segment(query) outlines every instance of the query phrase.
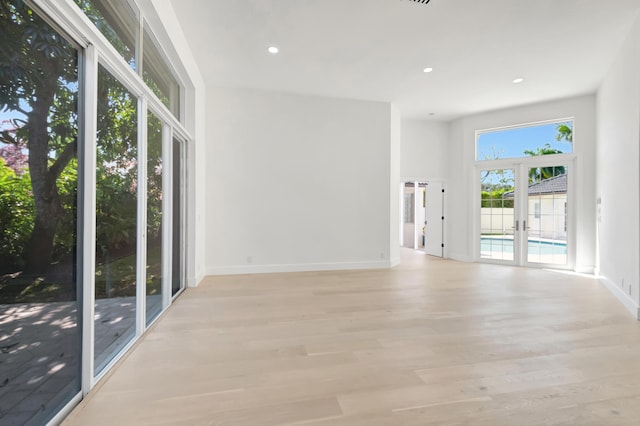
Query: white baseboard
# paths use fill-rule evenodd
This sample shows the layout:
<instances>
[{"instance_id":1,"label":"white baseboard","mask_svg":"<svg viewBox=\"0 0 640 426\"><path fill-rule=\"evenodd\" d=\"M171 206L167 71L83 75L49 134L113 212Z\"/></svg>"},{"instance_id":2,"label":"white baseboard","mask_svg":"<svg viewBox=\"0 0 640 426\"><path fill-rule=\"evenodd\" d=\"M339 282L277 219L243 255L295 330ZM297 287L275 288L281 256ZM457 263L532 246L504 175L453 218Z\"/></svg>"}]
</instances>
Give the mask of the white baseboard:
<instances>
[{"instance_id":1,"label":"white baseboard","mask_svg":"<svg viewBox=\"0 0 640 426\"><path fill-rule=\"evenodd\" d=\"M463 255L455 253L450 253L446 258L458 261L467 262L472 262L474 261L472 257L467 255Z\"/></svg>"},{"instance_id":2,"label":"white baseboard","mask_svg":"<svg viewBox=\"0 0 640 426\"><path fill-rule=\"evenodd\" d=\"M232 275L247 274L270 273L299 272L327 271L336 270L352 270L375 269L387 269L395 266L393 261L372 261L370 262L352 262L330 263L291 264L248 265L244 265L220 267L211 267L206 269L206 275Z\"/></svg>"},{"instance_id":3,"label":"white baseboard","mask_svg":"<svg viewBox=\"0 0 640 426\"><path fill-rule=\"evenodd\" d=\"M635 318L640 320L640 307L636 301L635 301L625 292L612 281L607 278L603 276L597 277L601 283L610 290L616 298L620 301Z\"/></svg>"},{"instance_id":4,"label":"white baseboard","mask_svg":"<svg viewBox=\"0 0 640 426\"><path fill-rule=\"evenodd\" d=\"M584 265L580 265L575 267L575 272L583 274L592 275L597 275L596 273L596 269L594 266Z\"/></svg>"},{"instance_id":5,"label":"white baseboard","mask_svg":"<svg viewBox=\"0 0 640 426\"><path fill-rule=\"evenodd\" d=\"M392 268L399 265L401 261L400 258L395 258L397 259L391 259L389 263L391 268Z\"/></svg>"}]
</instances>

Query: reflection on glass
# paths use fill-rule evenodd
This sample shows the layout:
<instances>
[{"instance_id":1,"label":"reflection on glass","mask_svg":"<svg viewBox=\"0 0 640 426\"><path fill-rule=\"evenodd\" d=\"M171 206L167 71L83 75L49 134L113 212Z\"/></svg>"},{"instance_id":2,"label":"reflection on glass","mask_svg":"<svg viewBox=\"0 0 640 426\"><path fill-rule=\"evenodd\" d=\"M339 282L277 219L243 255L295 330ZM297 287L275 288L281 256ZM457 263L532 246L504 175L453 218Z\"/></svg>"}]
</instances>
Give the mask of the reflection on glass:
<instances>
[{"instance_id":1,"label":"reflection on glass","mask_svg":"<svg viewBox=\"0 0 640 426\"><path fill-rule=\"evenodd\" d=\"M137 199L137 100L112 76L100 65L98 75L98 120L96 182L96 264L95 287L95 340L94 344L95 362L95 374L99 373L108 363L135 336L136 288Z\"/></svg>"},{"instance_id":2,"label":"reflection on glass","mask_svg":"<svg viewBox=\"0 0 640 426\"><path fill-rule=\"evenodd\" d=\"M144 31L142 76L145 82L148 86L169 109L178 119L180 115L180 88L178 83L166 62L149 30L145 27Z\"/></svg>"},{"instance_id":3,"label":"reflection on glass","mask_svg":"<svg viewBox=\"0 0 640 426\"><path fill-rule=\"evenodd\" d=\"M24 3L15 1L0 3L0 143L0 425L45 424L80 391L80 334L76 276L77 268L77 145L77 68L78 52L58 33Z\"/></svg>"},{"instance_id":4,"label":"reflection on glass","mask_svg":"<svg viewBox=\"0 0 640 426\"><path fill-rule=\"evenodd\" d=\"M135 44L139 30L137 14L126 0L74 0L76 4L80 7L85 14L123 57L135 71L136 65Z\"/></svg>"},{"instance_id":5,"label":"reflection on glass","mask_svg":"<svg viewBox=\"0 0 640 426\"><path fill-rule=\"evenodd\" d=\"M528 262L559 265L565 265L567 261L567 188L568 166L529 167L528 204L527 224L528 230L528 237L527 258Z\"/></svg>"},{"instance_id":6,"label":"reflection on glass","mask_svg":"<svg viewBox=\"0 0 640 426\"><path fill-rule=\"evenodd\" d=\"M515 175L513 169L502 169L498 170L481 170L481 221L480 257L486 259L506 260L510 261L514 260L514 226L515 222L514 209L514 193Z\"/></svg>"},{"instance_id":7,"label":"reflection on glass","mask_svg":"<svg viewBox=\"0 0 640 426\"><path fill-rule=\"evenodd\" d=\"M162 208L163 189L162 184L163 171L162 150L162 122L154 115L148 112L147 159L147 241L146 290L146 321L147 325L162 311L162 223L163 219Z\"/></svg>"},{"instance_id":8,"label":"reflection on glass","mask_svg":"<svg viewBox=\"0 0 640 426\"><path fill-rule=\"evenodd\" d=\"M183 279L184 273L182 234L182 205L184 197L182 167L183 158L182 153L183 145L179 140L173 139L173 166L172 211L173 215L172 232L172 295L175 295L184 285Z\"/></svg>"}]
</instances>

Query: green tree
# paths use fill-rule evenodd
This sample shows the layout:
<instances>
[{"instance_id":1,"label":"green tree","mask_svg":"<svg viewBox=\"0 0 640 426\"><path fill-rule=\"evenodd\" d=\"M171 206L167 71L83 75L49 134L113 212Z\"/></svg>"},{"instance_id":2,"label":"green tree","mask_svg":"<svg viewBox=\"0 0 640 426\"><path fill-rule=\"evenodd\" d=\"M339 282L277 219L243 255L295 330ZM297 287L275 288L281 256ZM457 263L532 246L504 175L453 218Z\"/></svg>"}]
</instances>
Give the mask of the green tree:
<instances>
[{"instance_id":1,"label":"green tree","mask_svg":"<svg viewBox=\"0 0 640 426\"><path fill-rule=\"evenodd\" d=\"M6 273L23 268L23 252L32 231L35 212L33 200L31 193L31 184L29 174L25 173L19 176L0 157L0 273Z\"/></svg>"},{"instance_id":2,"label":"green tree","mask_svg":"<svg viewBox=\"0 0 640 426\"><path fill-rule=\"evenodd\" d=\"M105 258L110 251L121 250L136 243L137 209L137 114L136 99L104 68L100 67L98 73L97 168L96 172L97 232L98 255Z\"/></svg>"},{"instance_id":3,"label":"green tree","mask_svg":"<svg viewBox=\"0 0 640 426\"><path fill-rule=\"evenodd\" d=\"M77 140L77 51L20 0L0 3L0 32L3 42L0 48L0 109L20 115L9 130L0 132L0 148L5 147L3 157L9 159L9 164L0 163L0 261L5 272L23 271L23 276L45 276L46 280L58 280L60 267L51 267L58 262L69 259L76 243L78 161L76 152ZM135 294L135 257L137 237L138 147L137 129L138 121L137 98L103 67L99 67L97 102L96 234L97 274L101 272L122 289L121 294ZM150 156L148 189L151 197L148 207L148 220L154 229L161 229L162 171L161 143L149 147ZM96 26L103 20L90 0L77 1ZM106 25L102 30L126 58L131 52ZM148 126L149 138L161 141L162 122L153 119ZM17 294L32 283L27 279L12 284Z\"/></svg>"},{"instance_id":4,"label":"green tree","mask_svg":"<svg viewBox=\"0 0 640 426\"><path fill-rule=\"evenodd\" d=\"M556 126L556 128L558 133L556 136L556 140L559 141L563 141L567 142L572 143L572 128L570 124L571 123L561 123Z\"/></svg>"},{"instance_id":5,"label":"green tree","mask_svg":"<svg viewBox=\"0 0 640 426\"><path fill-rule=\"evenodd\" d=\"M565 173L565 166L551 166L549 167L543 167L531 168L529 172L529 179L530 183L537 182L556 176L561 175ZM531 156L538 156L558 154L562 154L563 152L550 146L550 144L546 144L542 147L538 147L535 151L529 150L524 151L525 154Z\"/></svg>"},{"instance_id":6,"label":"green tree","mask_svg":"<svg viewBox=\"0 0 640 426\"><path fill-rule=\"evenodd\" d=\"M15 132L15 137L6 131L0 133L0 142L15 145L20 140L26 141L29 153L28 166L35 210L32 229L24 251L25 273L45 273L51 262L58 225L64 214L58 182L65 169L76 155L77 145L76 107L77 103L77 51L21 0L0 3L0 38L2 42L0 49L0 109L20 112L24 117L17 121L22 125Z\"/></svg>"}]
</instances>

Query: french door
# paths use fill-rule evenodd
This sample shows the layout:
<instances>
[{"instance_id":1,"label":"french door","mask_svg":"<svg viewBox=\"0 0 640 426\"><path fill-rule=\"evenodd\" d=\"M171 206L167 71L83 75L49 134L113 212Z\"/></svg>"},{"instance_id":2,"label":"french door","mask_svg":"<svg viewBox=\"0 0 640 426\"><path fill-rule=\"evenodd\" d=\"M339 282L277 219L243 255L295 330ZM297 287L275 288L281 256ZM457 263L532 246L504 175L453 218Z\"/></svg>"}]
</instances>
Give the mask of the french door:
<instances>
[{"instance_id":1,"label":"french door","mask_svg":"<svg viewBox=\"0 0 640 426\"><path fill-rule=\"evenodd\" d=\"M552 161L538 156L517 162L494 161L476 166L476 187L479 191L479 195L476 199L479 212L476 221L476 258L482 261L525 266L539 266L561 268L571 268L574 262L572 256L573 251L570 175L573 161L557 158Z\"/></svg>"}]
</instances>

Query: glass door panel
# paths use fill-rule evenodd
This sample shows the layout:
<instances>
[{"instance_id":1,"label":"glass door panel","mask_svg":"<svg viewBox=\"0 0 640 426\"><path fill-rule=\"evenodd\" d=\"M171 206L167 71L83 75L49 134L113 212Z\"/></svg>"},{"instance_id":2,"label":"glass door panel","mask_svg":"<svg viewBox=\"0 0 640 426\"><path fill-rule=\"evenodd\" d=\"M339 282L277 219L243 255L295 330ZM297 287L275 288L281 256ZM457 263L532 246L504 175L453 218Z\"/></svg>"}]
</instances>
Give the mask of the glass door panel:
<instances>
[{"instance_id":1,"label":"glass door panel","mask_svg":"<svg viewBox=\"0 0 640 426\"><path fill-rule=\"evenodd\" d=\"M136 296L138 172L137 125L137 99L100 65L98 73L98 132L96 152L96 248L94 340L94 374L98 375L114 357L134 338L136 331Z\"/></svg>"},{"instance_id":2,"label":"glass door panel","mask_svg":"<svg viewBox=\"0 0 640 426\"><path fill-rule=\"evenodd\" d=\"M148 326L162 310L162 288L163 256L162 249L163 195L162 123L159 118L149 112L147 116L147 212L146 295L146 322Z\"/></svg>"},{"instance_id":3,"label":"glass door panel","mask_svg":"<svg viewBox=\"0 0 640 426\"><path fill-rule=\"evenodd\" d=\"M0 7L0 37L2 41L0 83L0 255L0 425L46 425L81 389L81 312L78 274L79 266L77 224L83 213L79 210L78 193L83 189L77 178L83 168L77 154L79 86L82 78L78 74L79 51L24 1L4 1Z\"/></svg>"},{"instance_id":4,"label":"glass door panel","mask_svg":"<svg viewBox=\"0 0 640 426\"><path fill-rule=\"evenodd\" d=\"M413 249L415 241L415 186L413 182L405 182L403 190L403 223L402 246Z\"/></svg>"},{"instance_id":5,"label":"glass door panel","mask_svg":"<svg viewBox=\"0 0 640 426\"><path fill-rule=\"evenodd\" d=\"M568 168L565 164L560 166L528 167L527 210L525 227L527 246L526 262L555 265L567 265L568 220L567 207L568 199L567 194Z\"/></svg>"},{"instance_id":6,"label":"glass door panel","mask_svg":"<svg viewBox=\"0 0 640 426\"><path fill-rule=\"evenodd\" d=\"M514 207L515 193L515 169L489 169L480 171L481 195L480 222L480 258L494 260L512 262L516 261L516 253L514 241L515 237L515 211Z\"/></svg>"},{"instance_id":7,"label":"glass door panel","mask_svg":"<svg viewBox=\"0 0 640 426\"><path fill-rule=\"evenodd\" d=\"M172 296L177 294L185 286L184 277L183 220L183 210L185 193L184 182L184 169L183 165L184 159L184 144L175 138L172 143L173 167L172 174L173 176L172 185L172 267L171 288Z\"/></svg>"}]
</instances>

